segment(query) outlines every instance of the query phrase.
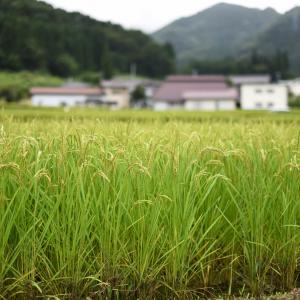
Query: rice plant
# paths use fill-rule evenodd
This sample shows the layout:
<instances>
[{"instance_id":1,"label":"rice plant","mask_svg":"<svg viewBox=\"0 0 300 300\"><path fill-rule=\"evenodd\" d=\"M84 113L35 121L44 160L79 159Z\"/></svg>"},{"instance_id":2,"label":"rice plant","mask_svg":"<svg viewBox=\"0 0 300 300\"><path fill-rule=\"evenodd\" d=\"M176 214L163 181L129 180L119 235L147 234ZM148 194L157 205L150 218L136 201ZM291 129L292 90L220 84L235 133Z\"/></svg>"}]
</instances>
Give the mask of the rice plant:
<instances>
[{"instance_id":1,"label":"rice plant","mask_svg":"<svg viewBox=\"0 0 300 300\"><path fill-rule=\"evenodd\" d=\"M262 113L192 113L112 112L85 110L65 112L61 110L21 109L9 107L0 111L0 296L4 299L193 299L208 297L248 294L256 296L290 290L298 286L300 237L300 113L277 115Z\"/></svg>"}]
</instances>

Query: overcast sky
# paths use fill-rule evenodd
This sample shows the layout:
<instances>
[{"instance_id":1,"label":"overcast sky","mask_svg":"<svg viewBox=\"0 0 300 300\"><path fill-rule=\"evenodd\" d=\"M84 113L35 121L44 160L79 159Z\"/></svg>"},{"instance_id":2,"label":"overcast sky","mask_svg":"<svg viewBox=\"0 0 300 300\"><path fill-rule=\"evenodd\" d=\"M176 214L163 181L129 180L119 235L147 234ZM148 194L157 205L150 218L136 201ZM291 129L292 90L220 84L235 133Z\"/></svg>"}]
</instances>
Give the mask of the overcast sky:
<instances>
[{"instance_id":1,"label":"overcast sky","mask_svg":"<svg viewBox=\"0 0 300 300\"><path fill-rule=\"evenodd\" d=\"M69 11L78 11L85 14L102 21L109 21L120 24L128 28L140 29L147 32L152 32L160 28L178 18L191 15L222 1L208 0L121 0L43 0L57 7L63 8ZM300 0L231 0L226 2L252 7L262 8L271 7L280 12L284 12L300 4Z\"/></svg>"}]
</instances>

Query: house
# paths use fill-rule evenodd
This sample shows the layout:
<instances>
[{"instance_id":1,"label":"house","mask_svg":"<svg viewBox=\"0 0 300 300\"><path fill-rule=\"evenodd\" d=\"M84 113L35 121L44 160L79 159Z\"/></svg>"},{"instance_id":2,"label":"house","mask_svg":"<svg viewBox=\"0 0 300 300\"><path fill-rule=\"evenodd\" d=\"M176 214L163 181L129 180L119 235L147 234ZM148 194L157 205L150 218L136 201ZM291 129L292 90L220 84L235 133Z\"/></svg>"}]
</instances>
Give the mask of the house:
<instances>
[{"instance_id":1,"label":"house","mask_svg":"<svg viewBox=\"0 0 300 300\"><path fill-rule=\"evenodd\" d=\"M271 76L267 74L258 75L256 74L251 74L249 75L233 75L228 77L229 82L235 87L236 87L238 92L238 96L237 107L241 108L241 102L240 104L241 94L241 88L244 84L245 85L268 84L271 83Z\"/></svg>"},{"instance_id":2,"label":"house","mask_svg":"<svg viewBox=\"0 0 300 300\"><path fill-rule=\"evenodd\" d=\"M197 110L231 110L235 109L238 95L236 89L229 87L224 76L218 75L174 75L168 77L164 83L158 88L154 94L153 105L154 109L159 111L164 110L176 109Z\"/></svg>"},{"instance_id":3,"label":"house","mask_svg":"<svg viewBox=\"0 0 300 300\"><path fill-rule=\"evenodd\" d=\"M76 106L99 105L115 105L115 103L105 103L103 100L103 92L101 88L88 87L66 86L60 87L33 87L30 91L32 98L32 105L36 106L57 107L72 107Z\"/></svg>"},{"instance_id":4,"label":"house","mask_svg":"<svg viewBox=\"0 0 300 300\"><path fill-rule=\"evenodd\" d=\"M103 89L105 101L110 102L114 102L119 103L119 108L125 108L129 107L130 103L130 94L133 87L133 86L126 81L120 80L104 80L106 81L102 81L101 85Z\"/></svg>"},{"instance_id":5,"label":"house","mask_svg":"<svg viewBox=\"0 0 300 300\"><path fill-rule=\"evenodd\" d=\"M35 87L30 90L32 101L32 106L59 107L73 107L77 106L81 107L86 106L93 106L106 107L114 109L119 109L125 107L127 107L124 103L122 98L114 97L107 97L104 92L103 89L95 87L86 87L65 86L61 87Z\"/></svg>"},{"instance_id":6,"label":"house","mask_svg":"<svg viewBox=\"0 0 300 300\"><path fill-rule=\"evenodd\" d=\"M273 110L284 111L288 110L288 90L286 86L282 84L246 84L241 86L241 94L240 98L241 104L241 108L245 110Z\"/></svg>"},{"instance_id":7,"label":"house","mask_svg":"<svg viewBox=\"0 0 300 300\"><path fill-rule=\"evenodd\" d=\"M106 101L115 101L119 103L121 108L126 108L130 106L130 102L131 94L138 86L142 86L145 88L145 92L146 100L152 99L155 90L158 86L158 82L150 80L138 79L135 78L129 79L116 78L111 80L105 80L100 83L104 91Z\"/></svg>"}]
</instances>

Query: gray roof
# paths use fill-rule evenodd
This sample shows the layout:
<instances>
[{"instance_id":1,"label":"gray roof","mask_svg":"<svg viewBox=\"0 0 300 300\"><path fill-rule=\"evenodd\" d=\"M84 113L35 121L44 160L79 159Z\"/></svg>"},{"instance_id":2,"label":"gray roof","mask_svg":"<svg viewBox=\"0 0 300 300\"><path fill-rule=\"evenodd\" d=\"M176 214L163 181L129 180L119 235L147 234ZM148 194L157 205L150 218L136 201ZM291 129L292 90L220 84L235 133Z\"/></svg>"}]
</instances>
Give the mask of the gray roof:
<instances>
[{"instance_id":1,"label":"gray roof","mask_svg":"<svg viewBox=\"0 0 300 300\"><path fill-rule=\"evenodd\" d=\"M234 75L229 77L229 79L234 85L251 84L266 84L271 82L271 76L266 74L264 75Z\"/></svg>"}]
</instances>

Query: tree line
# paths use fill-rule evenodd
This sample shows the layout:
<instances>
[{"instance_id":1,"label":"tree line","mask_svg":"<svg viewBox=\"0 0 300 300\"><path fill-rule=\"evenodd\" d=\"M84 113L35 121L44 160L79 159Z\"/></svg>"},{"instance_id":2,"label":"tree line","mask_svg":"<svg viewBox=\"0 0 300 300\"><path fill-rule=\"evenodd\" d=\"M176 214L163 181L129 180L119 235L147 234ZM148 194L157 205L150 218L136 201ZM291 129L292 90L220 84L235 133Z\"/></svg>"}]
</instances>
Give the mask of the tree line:
<instances>
[{"instance_id":1,"label":"tree line","mask_svg":"<svg viewBox=\"0 0 300 300\"><path fill-rule=\"evenodd\" d=\"M253 50L251 54L247 56L240 58L229 58L218 60L209 61L209 60L201 61L203 60L195 60L191 61L188 65L182 68L183 73L190 73L195 72L199 74L222 74L226 75L243 74L270 74L273 81L290 78L293 75L290 69L290 65L288 55L285 51L278 50L272 55L267 56L259 54L259 51Z\"/></svg>"}]
</instances>

